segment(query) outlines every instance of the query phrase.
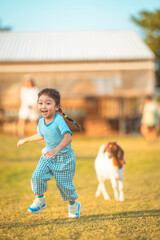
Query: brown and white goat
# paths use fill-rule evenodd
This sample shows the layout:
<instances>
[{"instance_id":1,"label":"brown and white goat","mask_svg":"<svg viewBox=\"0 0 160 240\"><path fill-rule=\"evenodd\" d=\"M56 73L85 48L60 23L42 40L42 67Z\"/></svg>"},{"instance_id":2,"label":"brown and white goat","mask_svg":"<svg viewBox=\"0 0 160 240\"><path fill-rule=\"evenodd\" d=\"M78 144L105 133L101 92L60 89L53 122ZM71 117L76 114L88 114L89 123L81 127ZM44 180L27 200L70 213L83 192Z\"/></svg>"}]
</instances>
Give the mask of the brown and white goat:
<instances>
[{"instance_id":1,"label":"brown and white goat","mask_svg":"<svg viewBox=\"0 0 160 240\"><path fill-rule=\"evenodd\" d=\"M111 181L114 192L114 196L117 201L124 201L123 182L123 178L124 166L125 162L123 158L124 154L124 152L119 145L115 142L109 142L106 146L106 144L101 145L94 163L98 181L99 183L96 193L96 197L97 197L102 193L105 200L109 200L110 198L107 192L104 184L105 180L110 179Z\"/></svg>"}]
</instances>

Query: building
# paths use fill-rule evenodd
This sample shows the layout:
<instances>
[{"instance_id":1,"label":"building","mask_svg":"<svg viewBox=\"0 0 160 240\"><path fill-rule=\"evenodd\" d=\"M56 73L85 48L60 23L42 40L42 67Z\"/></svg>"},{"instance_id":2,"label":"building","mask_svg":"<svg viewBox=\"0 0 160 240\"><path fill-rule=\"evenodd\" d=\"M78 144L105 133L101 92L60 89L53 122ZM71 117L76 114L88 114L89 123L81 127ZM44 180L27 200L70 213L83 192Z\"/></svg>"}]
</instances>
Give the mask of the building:
<instances>
[{"instance_id":1,"label":"building","mask_svg":"<svg viewBox=\"0 0 160 240\"><path fill-rule=\"evenodd\" d=\"M0 32L0 84L1 108L4 116L17 116L18 109L20 104L19 91L23 83L23 78L25 74L31 74L39 88L52 87L57 89L61 92L62 100L62 107L74 118L78 119L88 133L93 133L93 126L99 134L110 129L123 132L128 131L129 125L133 126L134 122L139 118L138 107L142 99L147 95L153 93L155 83L154 68L154 56L151 51L135 32L131 31L123 31L107 30L105 31L83 32L36 32L32 33L12 32Z\"/></svg>"}]
</instances>

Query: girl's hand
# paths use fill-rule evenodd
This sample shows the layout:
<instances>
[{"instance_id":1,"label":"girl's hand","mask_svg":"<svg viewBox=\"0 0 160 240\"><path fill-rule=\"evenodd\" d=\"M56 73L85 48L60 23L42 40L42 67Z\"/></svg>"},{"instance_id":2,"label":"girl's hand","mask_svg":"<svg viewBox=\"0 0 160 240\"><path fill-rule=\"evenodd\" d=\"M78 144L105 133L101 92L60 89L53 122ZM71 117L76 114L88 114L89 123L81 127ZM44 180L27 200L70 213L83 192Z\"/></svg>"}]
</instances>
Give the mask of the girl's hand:
<instances>
[{"instance_id":1,"label":"girl's hand","mask_svg":"<svg viewBox=\"0 0 160 240\"><path fill-rule=\"evenodd\" d=\"M25 142L26 144L26 140L24 139L22 139L18 141L17 146L18 147L24 144Z\"/></svg>"},{"instance_id":2,"label":"girl's hand","mask_svg":"<svg viewBox=\"0 0 160 240\"><path fill-rule=\"evenodd\" d=\"M53 156L57 155L58 151L56 149L52 149L48 151L44 154L45 158L48 158L46 159L50 158L55 157Z\"/></svg>"}]
</instances>

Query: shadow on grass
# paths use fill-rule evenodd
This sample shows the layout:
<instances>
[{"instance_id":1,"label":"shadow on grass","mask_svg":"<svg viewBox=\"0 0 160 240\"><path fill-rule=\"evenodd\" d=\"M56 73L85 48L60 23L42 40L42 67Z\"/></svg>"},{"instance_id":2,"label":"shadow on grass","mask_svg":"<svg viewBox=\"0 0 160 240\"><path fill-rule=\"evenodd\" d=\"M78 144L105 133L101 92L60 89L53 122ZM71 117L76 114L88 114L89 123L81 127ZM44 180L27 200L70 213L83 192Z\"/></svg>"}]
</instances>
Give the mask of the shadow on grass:
<instances>
[{"instance_id":1,"label":"shadow on grass","mask_svg":"<svg viewBox=\"0 0 160 240\"><path fill-rule=\"evenodd\" d=\"M113 220L117 218L132 218L145 217L160 216L160 209L155 209L151 210L135 211L133 211L123 212L111 214L107 214L91 215L81 217L82 220L82 218L88 220L86 221L103 220Z\"/></svg>"},{"instance_id":2,"label":"shadow on grass","mask_svg":"<svg viewBox=\"0 0 160 240\"><path fill-rule=\"evenodd\" d=\"M5 229L18 228L24 227L25 228L29 228L39 226L47 225L51 225L52 224L54 226L58 225L71 224L76 222L84 224L86 222L101 221L108 220L106 221L113 220L119 218L133 218L144 217L142 218L149 217L155 217L160 216L160 210L158 209L153 209L153 210L133 211L123 212L111 214L102 214L92 215L82 216L78 219L59 218L57 219L45 220L44 218L39 221L35 220L30 220L26 222L19 222L9 223L5 223L1 225L1 228Z\"/></svg>"}]
</instances>

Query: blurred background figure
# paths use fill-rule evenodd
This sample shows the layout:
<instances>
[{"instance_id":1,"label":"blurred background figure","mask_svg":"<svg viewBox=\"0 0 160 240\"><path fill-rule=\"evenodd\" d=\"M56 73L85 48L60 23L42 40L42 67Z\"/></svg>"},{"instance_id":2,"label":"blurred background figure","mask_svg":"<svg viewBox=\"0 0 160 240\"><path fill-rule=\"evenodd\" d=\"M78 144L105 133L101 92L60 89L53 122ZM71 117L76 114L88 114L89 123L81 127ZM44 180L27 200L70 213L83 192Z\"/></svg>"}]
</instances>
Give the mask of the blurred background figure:
<instances>
[{"instance_id":1,"label":"blurred background figure","mask_svg":"<svg viewBox=\"0 0 160 240\"><path fill-rule=\"evenodd\" d=\"M31 127L37 128L36 127L38 118L37 105L37 100L39 89L35 86L34 81L31 75L26 75L24 79L24 86L21 88L20 92L21 104L20 109L18 115L19 118L18 123L18 135L19 137L23 137L25 133L25 126L26 120L30 120L31 122Z\"/></svg>"},{"instance_id":2,"label":"blurred background figure","mask_svg":"<svg viewBox=\"0 0 160 240\"><path fill-rule=\"evenodd\" d=\"M141 132L144 137L145 137L148 142L155 142L157 138L157 129L159 118L158 107L155 101L154 102L151 96L148 96L145 101L143 108L142 114L141 127Z\"/></svg>"}]
</instances>

